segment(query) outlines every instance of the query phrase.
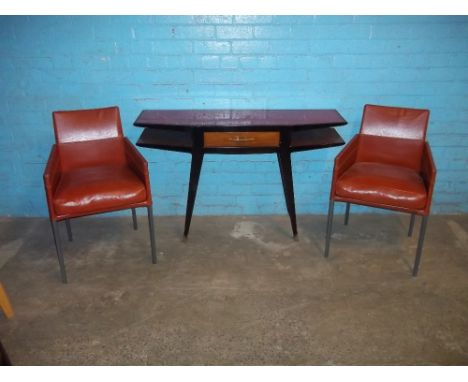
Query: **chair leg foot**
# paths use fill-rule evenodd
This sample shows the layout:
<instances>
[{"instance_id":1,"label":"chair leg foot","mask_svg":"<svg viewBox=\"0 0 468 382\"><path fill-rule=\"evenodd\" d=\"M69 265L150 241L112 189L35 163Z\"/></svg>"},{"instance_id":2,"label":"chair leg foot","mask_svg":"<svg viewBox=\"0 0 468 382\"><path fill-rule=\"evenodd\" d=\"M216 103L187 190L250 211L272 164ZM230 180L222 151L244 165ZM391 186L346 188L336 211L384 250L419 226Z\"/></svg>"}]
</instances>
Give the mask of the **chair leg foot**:
<instances>
[{"instance_id":1,"label":"chair leg foot","mask_svg":"<svg viewBox=\"0 0 468 382\"><path fill-rule=\"evenodd\" d=\"M71 228L71 224L69 219L65 220L65 222L67 231L68 239L71 243L73 241L73 237Z\"/></svg>"},{"instance_id":2,"label":"chair leg foot","mask_svg":"<svg viewBox=\"0 0 468 382\"><path fill-rule=\"evenodd\" d=\"M346 203L346 208L344 220L344 225L348 225L349 219L350 207L350 203Z\"/></svg>"},{"instance_id":3,"label":"chair leg foot","mask_svg":"<svg viewBox=\"0 0 468 382\"><path fill-rule=\"evenodd\" d=\"M422 255L422 249L423 247L426 230L427 225L429 216L423 216L421 224L419 237L416 255L412 276L415 277L417 276Z\"/></svg>"},{"instance_id":4,"label":"chair leg foot","mask_svg":"<svg viewBox=\"0 0 468 382\"><path fill-rule=\"evenodd\" d=\"M149 225L150 237L151 245L151 249L152 263L155 264L157 263L156 248L154 232L154 226L153 211L152 206L148 206L147 208Z\"/></svg>"},{"instance_id":5,"label":"chair leg foot","mask_svg":"<svg viewBox=\"0 0 468 382\"><path fill-rule=\"evenodd\" d=\"M324 256L326 259L329 255L329 252L331 235L333 219L334 205L334 201L330 199L328 214L327 226L326 235L326 239Z\"/></svg>"},{"instance_id":6,"label":"chair leg foot","mask_svg":"<svg viewBox=\"0 0 468 382\"><path fill-rule=\"evenodd\" d=\"M411 237L412 236L415 220L416 215L414 214L411 215L411 216L409 228L408 233L408 237Z\"/></svg>"},{"instance_id":7,"label":"chair leg foot","mask_svg":"<svg viewBox=\"0 0 468 382\"><path fill-rule=\"evenodd\" d=\"M138 228L137 217L136 213L136 209L134 208L131 209L132 213L133 225L134 230L137 230Z\"/></svg>"},{"instance_id":8,"label":"chair leg foot","mask_svg":"<svg viewBox=\"0 0 468 382\"><path fill-rule=\"evenodd\" d=\"M63 253L62 253L60 237L58 223L59 222L51 220L51 223L54 240L58 259L60 268L62 282L66 284L68 281L67 282L67 277L64 260Z\"/></svg>"}]
</instances>

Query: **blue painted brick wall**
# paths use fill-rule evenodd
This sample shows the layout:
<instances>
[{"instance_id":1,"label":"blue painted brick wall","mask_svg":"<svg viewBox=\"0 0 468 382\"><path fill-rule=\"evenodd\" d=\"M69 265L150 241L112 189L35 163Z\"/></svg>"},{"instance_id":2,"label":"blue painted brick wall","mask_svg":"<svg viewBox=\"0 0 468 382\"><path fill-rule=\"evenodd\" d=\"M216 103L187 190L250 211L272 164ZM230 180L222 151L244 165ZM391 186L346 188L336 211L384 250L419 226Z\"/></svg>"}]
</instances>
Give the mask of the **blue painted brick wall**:
<instances>
[{"instance_id":1,"label":"blue painted brick wall","mask_svg":"<svg viewBox=\"0 0 468 382\"><path fill-rule=\"evenodd\" d=\"M428 138L432 145L439 172L433 210L439 213L468 212L467 147L468 111L468 17L419 17L303 16L299 17L259 16L156 16L118 17L0 17L0 127L0 215L33 216L47 214L42 182L42 174L53 139L51 111L58 110L120 105L125 133L135 143L141 131L131 125L142 108L337 108L350 123L339 131L346 140L358 131L363 105L369 103L427 108L432 111ZM286 214L277 163L274 155L231 156L211 155L206 158L199 186L195 214ZM152 186L157 202L157 214L184 214L190 159L188 154L141 149L150 164ZM301 213L325 213L327 204L333 160L340 148L312 152L293 154L297 210Z\"/></svg>"}]
</instances>

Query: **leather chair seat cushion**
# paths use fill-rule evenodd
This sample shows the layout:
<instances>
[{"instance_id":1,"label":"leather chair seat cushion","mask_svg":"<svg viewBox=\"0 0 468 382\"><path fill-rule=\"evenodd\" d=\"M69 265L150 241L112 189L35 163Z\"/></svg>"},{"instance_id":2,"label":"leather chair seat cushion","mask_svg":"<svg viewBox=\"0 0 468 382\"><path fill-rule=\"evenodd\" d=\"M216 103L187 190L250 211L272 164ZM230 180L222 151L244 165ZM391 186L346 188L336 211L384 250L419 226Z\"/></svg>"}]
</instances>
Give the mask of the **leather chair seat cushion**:
<instances>
[{"instance_id":1,"label":"leather chair seat cushion","mask_svg":"<svg viewBox=\"0 0 468 382\"><path fill-rule=\"evenodd\" d=\"M381 205L412 209L423 209L426 203L427 193L423 180L419 173L412 169L400 166L369 162L356 162L336 181L336 195L340 197L348 198Z\"/></svg>"},{"instance_id":2,"label":"leather chair seat cushion","mask_svg":"<svg viewBox=\"0 0 468 382\"><path fill-rule=\"evenodd\" d=\"M63 174L58 185L54 198L54 207L57 214L62 215L84 214L122 208L134 203L144 202L146 199L146 192L144 183L127 165L107 165L85 168L81 168L72 170Z\"/></svg>"}]
</instances>

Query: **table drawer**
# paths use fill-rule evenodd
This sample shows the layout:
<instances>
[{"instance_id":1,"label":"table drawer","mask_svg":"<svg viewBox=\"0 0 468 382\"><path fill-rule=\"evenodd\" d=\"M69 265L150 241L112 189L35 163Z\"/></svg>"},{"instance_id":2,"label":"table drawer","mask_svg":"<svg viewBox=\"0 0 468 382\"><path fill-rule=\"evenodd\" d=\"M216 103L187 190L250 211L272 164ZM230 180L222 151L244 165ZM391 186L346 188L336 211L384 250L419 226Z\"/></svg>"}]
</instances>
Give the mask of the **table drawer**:
<instances>
[{"instance_id":1,"label":"table drawer","mask_svg":"<svg viewBox=\"0 0 468 382\"><path fill-rule=\"evenodd\" d=\"M279 132L275 131L271 132L204 132L204 148L227 147L275 147L279 146Z\"/></svg>"}]
</instances>

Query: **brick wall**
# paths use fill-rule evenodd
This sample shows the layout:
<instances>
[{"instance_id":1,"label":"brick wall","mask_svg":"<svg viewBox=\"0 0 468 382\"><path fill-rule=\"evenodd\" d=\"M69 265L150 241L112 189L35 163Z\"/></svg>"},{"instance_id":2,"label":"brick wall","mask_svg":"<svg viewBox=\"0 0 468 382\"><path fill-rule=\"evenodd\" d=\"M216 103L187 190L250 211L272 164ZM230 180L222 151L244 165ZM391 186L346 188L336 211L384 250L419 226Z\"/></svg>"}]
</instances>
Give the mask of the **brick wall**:
<instances>
[{"instance_id":1,"label":"brick wall","mask_svg":"<svg viewBox=\"0 0 468 382\"><path fill-rule=\"evenodd\" d=\"M468 17L365 17L355 16L309 17L247 16L39 17L0 17L0 185L0 215L34 216L47 214L42 182L42 174L53 139L51 116L53 110L101 107L111 105L120 105L126 135L135 143L141 131L131 125L139 112L147 108L337 108L350 124L338 130L346 140L358 131L363 104L370 103L432 109L428 138L432 145L439 172L433 210L440 213L468 212L468 141ZM194 214L286 214L276 157L271 155L233 156L209 155L205 160ZM340 148L293 154L297 213L326 213L333 159ZM190 161L188 154L140 149L149 161L158 214L184 214Z\"/></svg>"}]
</instances>

